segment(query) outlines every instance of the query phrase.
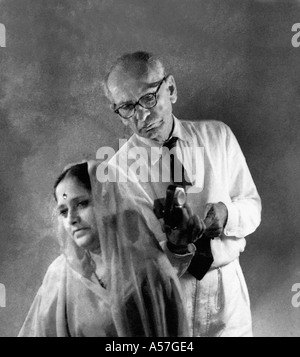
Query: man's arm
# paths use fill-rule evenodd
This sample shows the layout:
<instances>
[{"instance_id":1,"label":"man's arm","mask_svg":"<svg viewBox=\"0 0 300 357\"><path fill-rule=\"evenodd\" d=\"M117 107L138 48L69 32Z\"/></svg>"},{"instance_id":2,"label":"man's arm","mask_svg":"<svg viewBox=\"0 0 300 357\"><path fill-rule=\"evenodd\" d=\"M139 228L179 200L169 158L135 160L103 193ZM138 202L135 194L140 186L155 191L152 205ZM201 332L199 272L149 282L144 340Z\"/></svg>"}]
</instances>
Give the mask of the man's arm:
<instances>
[{"instance_id":1,"label":"man's arm","mask_svg":"<svg viewBox=\"0 0 300 357\"><path fill-rule=\"evenodd\" d=\"M228 216L224 230L225 236L234 236L238 238L245 237L254 232L259 225L261 220L261 201L244 156L236 138L229 127L225 126L227 133L226 139L227 155L227 166L229 181L229 191L230 201L224 202L228 211Z\"/></svg>"},{"instance_id":2,"label":"man's arm","mask_svg":"<svg viewBox=\"0 0 300 357\"><path fill-rule=\"evenodd\" d=\"M223 124L221 129L224 130L226 141L226 153L225 158L227 171L224 176L227 182L228 198L216 203L208 203L206 207L206 214L211 213L212 219L211 228L212 234L215 238L211 241L211 248L214 258L213 267L225 265L237 258L244 249L246 244L245 237L254 232L259 225L261 220L261 201L247 164L244 156L235 136L227 125Z\"/></svg>"},{"instance_id":3,"label":"man's arm","mask_svg":"<svg viewBox=\"0 0 300 357\"><path fill-rule=\"evenodd\" d=\"M213 266L218 266L227 264L237 258L244 249L246 243L244 237L254 232L260 223L261 215L261 201L251 175L244 156L238 143L230 128L222 122L222 142L225 143L226 151L224 156L227 170L221 173L229 184L224 185L224 190L228 189L228 199L223 199L222 202L211 202L206 205L204 217L205 229L205 236L211 237L211 248L214 258ZM195 253L195 248L184 251L184 246L179 247L178 253L175 253L176 249L165 247L165 250L173 266L176 267L180 277L187 270ZM189 248L193 246L190 243Z\"/></svg>"}]
</instances>

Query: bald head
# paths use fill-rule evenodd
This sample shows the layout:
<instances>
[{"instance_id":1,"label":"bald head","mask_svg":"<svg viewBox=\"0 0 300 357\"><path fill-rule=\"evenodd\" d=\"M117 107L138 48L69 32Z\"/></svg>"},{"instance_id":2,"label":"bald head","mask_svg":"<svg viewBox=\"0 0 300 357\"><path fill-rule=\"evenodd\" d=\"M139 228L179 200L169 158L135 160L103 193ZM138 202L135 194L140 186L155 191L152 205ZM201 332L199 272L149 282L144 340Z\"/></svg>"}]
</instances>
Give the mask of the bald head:
<instances>
[{"instance_id":1,"label":"bald head","mask_svg":"<svg viewBox=\"0 0 300 357\"><path fill-rule=\"evenodd\" d=\"M126 54L119 58L113 65L107 75L104 84L105 93L111 103L111 108L121 119L124 125L129 126L136 135L150 139L160 144L166 141L169 137L173 127L173 122L172 105L177 101L177 91L174 76L165 74L164 67L160 59L146 52L134 52L136 53Z\"/></svg>"},{"instance_id":2,"label":"bald head","mask_svg":"<svg viewBox=\"0 0 300 357\"><path fill-rule=\"evenodd\" d=\"M165 74L165 70L163 65L160 59L152 54L147 52L139 51L138 52L130 53L125 54L118 58L114 64L111 67L105 78L103 85L106 96L111 99L110 87L115 81L117 77L118 79L122 78L125 80L129 78L134 79L138 79L143 77L148 76L149 72L153 72L157 73L158 77L163 77Z\"/></svg>"}]
</instances>

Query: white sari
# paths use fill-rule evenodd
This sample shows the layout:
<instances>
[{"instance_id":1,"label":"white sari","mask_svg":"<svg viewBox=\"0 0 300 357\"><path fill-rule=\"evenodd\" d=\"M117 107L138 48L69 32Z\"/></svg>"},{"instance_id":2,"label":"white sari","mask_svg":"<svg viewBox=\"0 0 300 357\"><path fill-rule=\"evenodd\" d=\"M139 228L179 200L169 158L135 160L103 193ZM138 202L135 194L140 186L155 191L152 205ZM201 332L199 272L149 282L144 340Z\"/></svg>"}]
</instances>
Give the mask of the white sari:
<instances>
[{"instance_id":1,"label":"white sari","mask_svg":"<svg viewBox=\"0 0 300 357\"><path fill-rule=\"evenodd\" d=\"M99 231L101 255L106 271L101 278L95 274L95 265L90 253L77 246L61 226L57 228L62 254L52 263L47 272L19 334L20 337L33 336L61 336L134 337L178 337L187 336L187 326L186 315L178 279L174 270L169 262L134 201L120 201L119 184L111 185L111 191L102 195L100 183L96 179L96 161L88 162L94 207Z\"/></svg>"}]
</instances>

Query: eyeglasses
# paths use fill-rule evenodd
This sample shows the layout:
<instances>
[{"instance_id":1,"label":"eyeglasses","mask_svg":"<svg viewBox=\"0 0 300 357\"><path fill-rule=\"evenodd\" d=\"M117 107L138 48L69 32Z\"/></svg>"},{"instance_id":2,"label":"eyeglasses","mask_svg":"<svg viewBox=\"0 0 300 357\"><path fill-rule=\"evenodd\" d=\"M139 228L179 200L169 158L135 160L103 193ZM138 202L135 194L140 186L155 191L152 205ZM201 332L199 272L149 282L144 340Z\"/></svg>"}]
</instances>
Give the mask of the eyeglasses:
<instances>
[{"instance_id":1,"label":"eyeglasses","mask_svg":"<svg viewBox=\"0 0 300 357\"><path fill-rule=\"evenodd\" d=\"M167 77L166 75L160 82L155 92L153 93L148 93L143 96L135 103L127 103L123 105L122 105L118 108L114 109L114 112L119 115L124 119L129 119L135 115L136 110L136 106L139 105L144 108L146 109L150 109L156 106L157 102L157 95L162 84L165 80Z\"/></svg>"}]
</instances>

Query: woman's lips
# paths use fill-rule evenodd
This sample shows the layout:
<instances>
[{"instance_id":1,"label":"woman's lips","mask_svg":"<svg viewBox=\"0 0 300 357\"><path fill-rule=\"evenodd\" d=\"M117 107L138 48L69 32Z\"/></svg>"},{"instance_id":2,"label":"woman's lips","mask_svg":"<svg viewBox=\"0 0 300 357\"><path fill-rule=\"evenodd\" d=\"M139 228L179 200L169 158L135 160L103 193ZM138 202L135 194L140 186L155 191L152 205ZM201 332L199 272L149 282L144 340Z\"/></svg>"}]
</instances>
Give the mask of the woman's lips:
<instances>
[{"instance_id":1,"label":"woman's lips","mask_svg":"<svg viewBox=\"0 0 300 357\"><path fill-rule=\"evenodd\" d=\"M83 228L81 228L74 230L73 235L77 235L75 236L81 235L85 233L85 231L89 230L89 228L87 227Z\"/></svg>"}]
</instances>

